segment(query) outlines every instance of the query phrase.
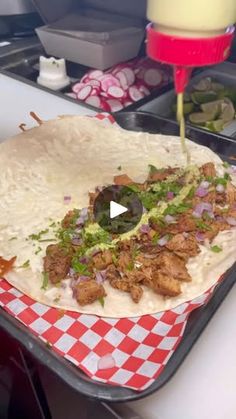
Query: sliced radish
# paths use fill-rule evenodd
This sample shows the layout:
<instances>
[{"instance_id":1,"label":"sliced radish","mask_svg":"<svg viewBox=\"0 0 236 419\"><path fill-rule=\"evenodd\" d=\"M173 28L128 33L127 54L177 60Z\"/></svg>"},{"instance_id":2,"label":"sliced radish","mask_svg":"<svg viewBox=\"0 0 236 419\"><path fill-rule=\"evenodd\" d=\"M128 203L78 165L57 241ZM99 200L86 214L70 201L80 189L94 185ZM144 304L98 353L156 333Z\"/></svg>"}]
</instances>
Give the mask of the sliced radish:
<instances>
[{"instance_id":1,"label":"sliced radish","mask_svg":"<svg viewBox=\"0 0 236 419\"><path fill-rule=\"evenodd\" d=\"M84 87L77 93L77 97L79 100L83 100L87 99L89 95L90 95L92 91L92 87L88 85Z\"/></svg>"},{"instance_id":2,"label":"sliced radish","mask_svg":"<svg viewBox=\"0 0 236 419\"><path fill-rule=\"evenodd\" d=\"M83 83L87 83L90 79L90 78L87 73L81 78L80 82Z\"/></svg>"},{"instance_id":3,"label":"sliced radish","mask_svg":"<svg viewBox=\"0 0 236 419\"><path fill-rule=\"evenodd\" d=\"M145 85L141 84L137 84L137 86L141 93L142 93L146 96L150 95L151 92L150 91Z\"/></svg>"},{"instance_id":4,"label":"sliced radish","mask_svg":"<svg viewBox=\"0 0 236 419\"><path fill-rule=\"evenodd\" d=\"M135 102L141 100L144 96L144 94L140 92L140 90L135 86L131 86L129 89L129 95L131 100Z\"/></svg>"},{"instance_id":5,"label":"sliced radish","mask_svg":"<svg viewBox=\"0 0 236 419\"><path fill-rule=\"evenodd\" d=\"M91 79L85 83L91 86L100 88L101 86L101 84L99 80Z\"/></svg>"},{"instance_id":6,"label":"sliced radish","mask_svg":"<svg viewBox=\"0 0 236 419\"><path fill-rule=\"evenodd\" d=\"M100 108L101 109L106 112L110 112L111 110L111 109L109 105L105 99L101 99Z\"/></svg>"},{"instance_id":7,"label":"sliced radish","mask_svg":"<svg viewBox=\"0 0 236 419\"><path fill-rule=\"evenodd\" d=\"M92 92L91 90L90 96L99 96L100 94L100 89L97 87L92 87Z\"/></svg>"},{"instance_id":8,"label":"sliced radish","mask_svg":"<svg viewBox=\"0 0 236 419\"><path fill-rule=\"evenodd\" d=\"M111 86L111 88L110 86L107 92L110 97L115 98L120 99L124 97L124 92L122 88L115 86Z\"/></svg>"},{"instance_id":9,"label":"sliced radish","mask_svg":"<svg viewBox=\"0 0 236 419\"><path fill-rule=\"evenodd\" d=\"M111 74L107 74L105 75L104 75L99 79L101 83L101 87L103 91L107 92L108 90L111 86L115 86L120 87L120 83L118 79L112 75Z\"/></svg>"},{"instance_id":10,"label":"sliced radish","mask_svg":"<svg viewBox=\"0 0 236 419\"><path fill-rule=\"evenodd\" d=\"M90 79L97 79L104 75L103 71L99 70L93 70L89 72L88 75Z\"/></svg>"},{"instance_id":11,"label":"sliced radish","mask_svg":"<svg viewBox=\"0 0 236 419\"><path fill-rule=\"evenodd\" d=\"M109 98L109 95L105 92L101 92L100 95L101 96L105 98Z\"/></svg>"},{"instance_id":12,"label":"sliced radish","mask_svg":"<svg viewBox=\"0 0 236 419\"><path fill-rule=\"evenodd\" d=\"M100 108L101 104L101 99L97 96L89 96L85 101L85 103L90 105L96 108Z\"/></svg>"},{"instance_id":13,"label":"sliced radish","mask_svg":"<svg viewBox=\"0 0 236 419\"><path fill-rule=\"evenodd\" d=\"M124 101L124 107L127 107L133 104L133 102L126 100L128 101Z\"/></svg>"},{"instance_id":14,"label":"sliced radish","mask_svg":"<svg viewBox=\"0 0 236 419\"><path fill-rule=\"evenodd\" d=\"M137 78L143 80L144 79L145 71L147 71L143 68L140 68L136 75Z\"/></svg>"},{"instance_id":15,"label":"sliced radish","mask_svg":"<svg viewBox=\"0 0 236 419\"><path fill-rule=\"evenodd\" d=\"M123 109L123 105L122 104L119 100L115 99L109 99L108 98L107 103L110 107L110 110L113 112L117 112Z\"/></svg>"},{"instance_id":16,"label":"sliced radish","mask_svg":"<svg viewBox=\"0 0 236 419\"><path fill-rule=\"evenodd\" d=\"M116 77L119 81L120 83L120 87L121 85L122 89L127 90L129 86L127 78L124 72L120 71L116 73Z\"/></svg>"},{"instance_id":17,"label":"sliced radish","mask_svg":"<svg viewBox=\"0 0 236 419\"><path fill-rule=\"evenodd\" d=\"M80 82L76 83L76 84L72 86L72 91L77 94L84 86L85 88L85 84Z\"/></svg>"},{"instance_id":18,"label":"sliced radish","mask_svg":"<svg viewBox=\"0 0 236 419\"><path fill-rule=\"evenodd\" d=\"M134 72L131 68L127 67L123 68L123 70L120 70L125 74L128 84L128 86L130 86L134 84L135 80L135 76Z\"/></svg>"},{"instance_id":19,"label":"sliced radish","mask_svg":"<svg viewBox=\"0 0 236 419\"><path fill-rule=\"evenodd\" d=\"M151 69L146 70L144 75L144 79L145 83L149 86L156 87L161 84L162 80L162 75L161 71L158 70L154 68L149 68Z\"/></svg>"}]
</instances>

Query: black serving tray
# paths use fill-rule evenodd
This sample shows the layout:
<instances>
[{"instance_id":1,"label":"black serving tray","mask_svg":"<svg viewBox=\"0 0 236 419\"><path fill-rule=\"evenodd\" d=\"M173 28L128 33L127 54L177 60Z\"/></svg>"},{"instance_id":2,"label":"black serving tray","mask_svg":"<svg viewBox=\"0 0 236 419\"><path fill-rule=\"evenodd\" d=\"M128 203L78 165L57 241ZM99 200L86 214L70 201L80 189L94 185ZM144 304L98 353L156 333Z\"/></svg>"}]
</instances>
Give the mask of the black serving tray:
<instances>
[{"instance_id":1,"label":"black serving tray","mask_svg":"<svg viewBox=\"0 0 236 419\"><path fill-rule=\"evenodd\" d=\"M161 375L155 381L151 386L141 392L136 392L130 389L116 386L107 385L90 379L83 372L68 361L49 348L26 327L17 320L2 309L0 309L0 327L2 328L28 350L35 360L49 368L67 384L76 391L84 395L101 401L112 402L122 402L133 401L148 396L155 392L165 384L173 375L181 364L188 353L236 281L236 263L225 275L224 281L217 285L213 295L209 302L205 305L195 310L190 316L181 342L167 364ZM128 130L155 133L161 133L167 135L178 135L179 131L178 124L165 118L159 118L154 115L143 112L121 112L114 115L116 122L123 128ZM235 160L230 159L230 156L236 156L236 141L230 139L226 137L213 134L197 128L187 127L187 137L195 142L209 147L226 160L235 164Z\"/></svg>"}]
</instances>

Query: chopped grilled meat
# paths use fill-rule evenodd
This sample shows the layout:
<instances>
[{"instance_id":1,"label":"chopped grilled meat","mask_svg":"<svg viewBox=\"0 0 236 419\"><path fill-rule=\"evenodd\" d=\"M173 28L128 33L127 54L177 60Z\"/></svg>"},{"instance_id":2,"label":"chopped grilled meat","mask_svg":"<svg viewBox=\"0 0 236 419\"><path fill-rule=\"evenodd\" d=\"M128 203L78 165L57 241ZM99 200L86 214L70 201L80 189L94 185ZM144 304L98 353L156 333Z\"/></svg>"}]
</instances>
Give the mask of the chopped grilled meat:
<instances>
[{"instance_id":1,"label":"chopped grilled meat","mask_svg":"<svg viewBox=\"0 0 236 419\"><path fill-rule=\"evenodd\" d=\"M92 279L87 281L83 281L76 285L75 292L75 297L78 302L81 306L86 306L84 305L90 304L101 298L105 297L106 293L104 288L102 284L98 284L95 280Z\"/></svg>"},{"instance_id":2,"label":"chopped grilled meat","mask_svg":"<svg viewBox=\"0 0 236 419\"><path fill-rule=\"evenodd\" d=\"M112 254L110 250L105 250L103 251L98 253L92 257L93 264L95 269L99 270L103 270L107 268L108 266L112 264Z\"/></svg>"},{"instance_id":3,"label":"chopped grilled meat","mask_svg":"<svg viewBox=\"0 0 236 419\"><path fill-rule=\"evenodd\" d=\"M166 248L171 251L172 251L177 255L182 258L187 260L189 257L193 257L197 255L200 251L200 250L199 246L194 236L189 235L188 237L184 237L184 235L179 233L171 238L166 245Z\"/></svg>"},{"instance_id":4,"label":"chopped grilled meat","mask_svg":"<svg viewBox=\"0 0 236 419\"><path fill-rule=\"evenodd\" d=\"M236 202L236 189L234 185L228 181L226 187L226 202L227 204L232 205Z\"/></svg>"},{"instance_id":5,"label":"chopped grilled meat","mask_svg":"<svg viewBox=\"0 0 236 419\"><path fill-rule=\"evenodd\" d=\"M118 279L117 279L113 278L115 279L110 279L110 285L114 288L127 292L131 291L130 290L130 285L129 281L122 278Z\"/></svg>"},{"instance_id":6,"label":"chopped grilled meat","mask_svg":"<svg viewBox=\"0 0 236 419\"><path fill-rule=\"evenodd\" d=\"M133 263L132 259L131 254L125 251L121 251L123 252L120 252L118 260L118 267L123 271L124 271L130 268Z\"/></svg>"},{"instance_id":7,"label":"chopped grilled meat","mask_svg":"<svg viewBox=\"0 0 236 419\"><path fill-rule=\"evenodd\" d=\"M227 213L227 217L231 217L236 218L236 205L234 209L234 207L230 207Z\"/></svg>"},{"instance_id":8,"label":"chopped grilled meat","mask_svg":"<svg viewBox=\"0 0 236 419\"><path fill-rule=\"evenodd\" d=\"M217 235L220 231L228 230L230 228L228 224L224 221L215 221L210 224L210 229L211 230L202 232L204 237L204 239L208 239L211 242Z\"/></svg>"},{"instance_id":9,"label":"chopped grilled meat","mask_svg":"<svg viewBox=\"0 0 236 419\"><path fill-rule=\"evenodd\" d=\"M224 193L216 193L216 195L215 200L216 204L221 205L222 205L222 206L226 204L226 194Z\"/></svg>"},{"instance_id":10,"label":"chopped grilled meat","mask_svg":"<svg viewBox=\"0 0 236 419\"><path fill-rule=\"evenodd\" d=\"M138 303L140 300L143 294L143 288L142 290L141 286L137 285L131 285L130 289L130 293L133 301L136 303Z\"/></svg>"},{"instance_id":11,"label":"chopped grilled meat","mask_svg":"<svg viewBox=\"0 0 236 419\"><path fill-rule=\"evenodd\" d=\"M169 168L165 169L161 169L153 172L149 174L148 179L149 182L154 182L166 180L169 176L175 173L179 169L177 168Z\"/></svg>"},{"instance_id":12,"label":"chopped grilled meat","mask_svg":"<svg viewBox=\"0 0 236 419\"><path fill-rule=\"evenodd\" d=\"M44 272L48 273L49 279L51 283L55 284L66 278L70 268L72 256L57 244L52 244L47 247L46 254L44 258Z\"/></svg>"},{"instance_id":13,"label":"chopped grilled meat","mask_svg":"<svg viewBox=\"0 0 236 419\"><path fill-rule=\"evenodd\" d=\"M62 223L61 223L63 228L65 228L65 229L70 227L73 222L75 215L75 210L70 210L66 215L62 221Z\"/></svg>"},{"instance_id":14,"label":"chopped grilled meat","mask_svg":"<svg viewBox=\"0 0 236 419\"><path fill-rule=\"evenodd\" d=\"M128 175L124 174L120 175L114 176L114 181L115 185L122 186L127 186L133 184L134 184L134 182Z\"/></svg>"},{"instance_id":15,"label":"chopped grilled meat","mask_svg":"<svg viewBox=\"0 0 236 419\"><path fill-rule=\"evenodd\" d=\"M180 281L189 282L191 281L191 278L189 274L185 265L185 261L178 256L168 251L163 251L158 257L155 262L156 266L158 267L160 272L169 277Z\"/></svg>"},{"instance_id":16,"label":"chopped grilled meat","mask_svg":"<svg viewBox=\"0 0 236 419\"><path fill-rule=\"evenodd\" d=\"M216 176L216 172L214 164L215 163L209 162L202 165L201 170L202 174L206 177L214 177Z\"/></svg>"},{"instance_id":17,"label":"chopped grilled meat","mask_svg":"<svg viewBox=\"0 0 236 419\"><path fill-rule=\"evenodd\" d=\"M169 224L169 225L166 231L169 233L174 234L186 232L190 232L198 230L197 229L196 224L194 218L189 214L183 214L176 220L178 221L174 224Z\"/></svg>"},{"instance_id":18,"label":"chopped grilled meat","mask_svg":"<svg viewBox=\"0 0 236 419\"><path fill-rule=\"evenodd\" d=\"M179 281L175 279L170 277L164 273L160 272L161 271L156 271L150 284L152 289L157 293L164 296L172 296L170 297L178 296L181 292L181 286Z\"/></svg>"},{"instance_id":19,"label":"chopped grilled meat","mask_svg":"<svg viewBox=\"0 0 236 419\"><path fill-rule=\"evenodd\" d=\"M216 198L216 193L213 189L211 192L210 190L206 196L202 198L202 201L208 203L214 203Z\"/></svg>"}]
</instances>

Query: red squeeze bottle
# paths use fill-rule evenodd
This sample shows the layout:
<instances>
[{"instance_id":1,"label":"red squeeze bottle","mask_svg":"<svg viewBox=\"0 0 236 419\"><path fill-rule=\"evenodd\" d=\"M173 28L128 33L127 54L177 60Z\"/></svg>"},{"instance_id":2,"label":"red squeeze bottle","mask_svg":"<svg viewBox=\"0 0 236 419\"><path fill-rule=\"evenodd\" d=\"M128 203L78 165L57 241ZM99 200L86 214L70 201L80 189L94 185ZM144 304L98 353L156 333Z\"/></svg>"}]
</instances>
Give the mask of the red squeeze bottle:
<instances>
[{"instance_id":1,"label":"red squeeze bottle","mask_svg":"<svg viewBox=\"0 0 236 419\"><path fill-rule=\"evenodd\" d=\"M148 0L147 5L147 14L148 18L152 23L147 26L147 55L154 60L173 66L175 87L177 93L183 93L188 82L194 67L208 66L217 64L227 59L230 53L230 49L234 34L235 29L233 25L236 20L236 0Z\"/></svg>"}]
</instances>

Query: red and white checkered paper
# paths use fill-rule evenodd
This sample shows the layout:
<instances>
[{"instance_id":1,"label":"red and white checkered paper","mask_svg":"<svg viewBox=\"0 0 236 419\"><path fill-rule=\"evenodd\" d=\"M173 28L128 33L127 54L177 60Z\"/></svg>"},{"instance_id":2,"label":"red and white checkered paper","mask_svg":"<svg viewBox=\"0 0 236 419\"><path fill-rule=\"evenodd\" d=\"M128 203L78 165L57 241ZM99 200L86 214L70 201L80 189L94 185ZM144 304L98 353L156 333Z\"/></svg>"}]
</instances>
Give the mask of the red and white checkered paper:
<instances>
[{"instance_id":1,"label":"red and white checkered paper","mask_svg":"<svg viewBox=\"0 0 236 419\"><path fill-rule=\"evenodd\" d=\"M0 279L0 306L30 329L30 331L44 341L52 344L52 349L82 370L93 379L105 383L127 387L140 391L150 386L161 373L180 342L184 332L189 314L195 309L208 301L213 293L214 286L203 295L174 309L152 315L147 315L135 318L112 319L99 317L92 315L86 315L68 311L63 314L62 311L39 303L18 291L3 279ZM115 361L115 367L105 370L98 370L98 362L101 357L111 353ZM104 119L113 123L112 116L99 115L100 119Z\"/></svg>"}]
</instances>

